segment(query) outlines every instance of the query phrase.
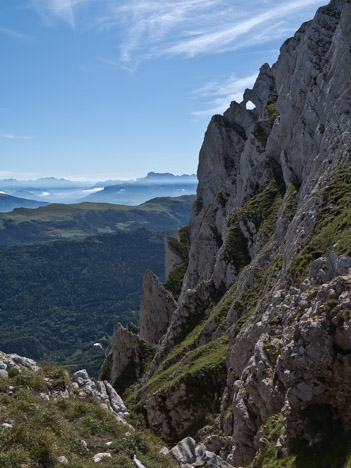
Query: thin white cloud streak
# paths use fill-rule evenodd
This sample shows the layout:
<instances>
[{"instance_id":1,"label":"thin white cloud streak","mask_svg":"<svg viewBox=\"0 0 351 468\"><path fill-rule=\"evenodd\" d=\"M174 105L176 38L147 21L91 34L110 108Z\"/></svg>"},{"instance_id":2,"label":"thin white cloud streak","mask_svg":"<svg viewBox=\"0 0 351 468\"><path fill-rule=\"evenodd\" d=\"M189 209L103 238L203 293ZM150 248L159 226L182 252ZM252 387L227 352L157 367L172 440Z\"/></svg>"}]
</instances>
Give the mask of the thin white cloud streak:
<instances>
[{"instance_id":1,"label":"thin white cloud streak","mask_svg":"<svg viewBox=\"0 0 351 468\"><path fill-rule=\"evenodd\" d=\"M31 136L20 136L10 133L2 133L1 135L0 133L0 137L5 139L12 140L26 140L33 139L33 137Z\"/></svg>"},{"instance_id":2,"label":"thin white cloud streak","mask_svg":"<svg viewBox=\"0 0 351 468\"><path fill-rule=\"evenodd\" d=\"M129 67L123 64L111 59L103 57L96 57L100 62L104 63L104 64L114 68L121 69L125 70L132 73L133 72L135 71L135 66L133 67Z\"/></svg>"},{"instance_id":3,"label":"thin white cloud streak","mask_svg":"<svg viewBox=\"0 0 351 468\"><path fill-rule=\"evenodd\" d=\"M229 25L224 29L206 33L192 39L183 41L166 49L162 52L167 55L184 55L188 57L193 57L198 54L205 53L223 51L230 49L235 49L241 46L234 43L239 37L249 33L258 26L261 26L274 20L283 18L287 15L304 7L318 3L318 0L302 0L290 2L284 5L260 14L240 22L233 25ZM265 31L259 31L258 36L251 39L250 44L259 43L262 41L262 34ZM266 41L271 39L271 35L264 34Z\"/></svg>"},{"instance_id":4,"label":"thin white cloud streak","mask_svg":"<svg viewBox=\"0 0 351 468\"><path fill-rule=\"evenodd\" d=\"M0 33L9 37L16 39L25 40L29 38L24 34L12 29L7 28L2 26L0 26Z\"/></svg>"},{"instance_id":5,"label":"thin white cloud streak","mask_svg":"<svg viewBox=\"0 0 351 468\"><path fill-rule=\"evenodd\" d=\"M109 28L123 24L126 28L126 36L121 45L121 60L126 62L132 60L141 55L143 59L160 56L174 56L178 55L190 58L200 54L217 53L238 49L280 37L284 37L284 33L291 24L291 20L309 7L322 3L321 0L302 0L290 1L285 4L273 0L263 3L257 0L247 0L244 7L242 0L183 0L178 2L168 1L164 2L148 0L129 0L128 4L122 1L108 0L110 11L107 24ZM101 20L100 27L104 24Z\"/></svg>"},{"instance_id":6,"label":"thin white cloud streak","mask_svg":"<svg viewBox=\"0 0 351 468\"><path fill-rule=\"evenodd\" d=\"M84 17L85 27L95 28L104 34L113 31L120 51L119 61L131 72L140 61L162 56L179 56L190 58L200 54L214 54L247 47L283 37L289 32L294 30L306 13L312 14L312 7L319 6L326 2L319 0L288 0L285 4L278 0L245 0L204 0L40 0L31 0L39 13L48 21L54 19L63 20L74 28L78 17ZM103 57L98 59L104 61Z\"/></svg>"},{"instance_id":7,"label":"thin white cloud streak","mask_svg":"<svg viewBox=\"0 0 351 468\"><path fill-rule=\"evenodd\" d=\"M83 5L96 0L32 0L32 4L36 10L47 24L51 24L52 19L58 19L63 21L69 24L73 29L75 26L75 10L79 5Z\"/></svg>"},{"instance_id":8,"label":"thin white cloud streak","mask_svg":"<svg viewBox=\"0 0 351 468\"><path fill-rule=\"evenodd\" d=\"M94 188L90 189L82 190L83 193L96 193L100 191L104 190L103 186L102 188Z\"/></svg>"},{"instance_id":9,"label":"thin white cloud streak","mask_svg":"<svg viewBox=\"0 0 351 468\"><path fill-rule=\"evenodd\" d=\"M200 98L205 99L205 109L193 112L192 115L199 118L206 117L216 114L222 114L228 107L228 103L234 100L238 102L242 102L243 94L246 88L251 88L255 82L258 74L254 74L246 77L238 78L233 75L225 80L220 80L211 82L199 89L193 92L193 96L196 98Z\"/></svg>"}]
</instances>

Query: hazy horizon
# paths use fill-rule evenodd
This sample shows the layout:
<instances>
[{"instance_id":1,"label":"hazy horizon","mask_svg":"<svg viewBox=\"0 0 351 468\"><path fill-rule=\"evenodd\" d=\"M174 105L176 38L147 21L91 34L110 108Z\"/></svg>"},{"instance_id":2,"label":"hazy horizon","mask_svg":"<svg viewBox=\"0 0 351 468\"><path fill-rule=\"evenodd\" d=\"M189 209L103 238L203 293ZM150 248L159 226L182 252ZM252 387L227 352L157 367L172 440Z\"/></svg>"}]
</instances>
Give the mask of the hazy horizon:
<instances>
[{"instance_id":1,"label":"hazy horizon","mask_svg":"<svg viewBox=\"0 0 351 468\"><path fill-rule=\"evenodd\" d=\"M21 182L28 182L49 179L64 180L64 181L85 183L92 182L94 183L108 181L123 181L121 182L135 181L146 178L150 173L160 174L161 175L166 174L170 174L176 177L187 176L191 177L193 176L197 177L196 173L187 174L183 172L175 173L159 172L150 171L143 176L137 176L129 178L123 178L116 176L107 175L104 177L100 178L94 177L96 178L77 177L73 177L67 176L60 177L53 175L46 175L35 178L28 178L8 177L0 176L0 181L11 180L15 180Z\"/></svg>"}]
</instances>

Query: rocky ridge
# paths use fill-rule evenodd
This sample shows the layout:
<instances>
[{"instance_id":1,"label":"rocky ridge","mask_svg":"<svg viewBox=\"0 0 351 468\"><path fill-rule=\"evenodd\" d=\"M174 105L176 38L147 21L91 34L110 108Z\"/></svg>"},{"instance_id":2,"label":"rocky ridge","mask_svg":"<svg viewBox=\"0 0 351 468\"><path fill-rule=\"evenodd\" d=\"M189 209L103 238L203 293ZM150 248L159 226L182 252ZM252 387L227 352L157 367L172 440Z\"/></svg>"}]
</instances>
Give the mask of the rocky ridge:
<instances>
[{"instance_id":1,"label":"rocky ridge","mask_svg":"<svg viewBox=\"0 0 351 468\"><path fill-rule=\"evenodd\" d=\"M300 454L314 466L344 466L350 453L338 447L338 460L331 465L323 453L330 440L343 440L345 448L350 440L351 336L350 307L351 261L351 3L345 0L332 0L329 5L319 9L313 20L302 25L295 35L284 43L277 64L263 66L252 90L246 90L241 103L233 102L224 114L214 116L209 124L199 158L197 194L187 231L189 243L173 244L188 258L168 256L166 288L173 294L177 304L165 335L160 337L152 359L126 390L126 400L131 407L143 412L151 429L169 441L177 441L190 434L207 445L217 437L216 453L233 466L265 466L268 457L275 457L279 466L297 466ZM114 349L110 355L112 366L124 359L123 351ZM157 304L157 315L163 322L162 304ZM121 382L117 377L111 380L118 390ZM134 330L132 340L139 340L138 331ZM249 100L256 106L251 110L246 108ZM114 343L122 339L115 334Z\"/></svg>"}]
</instances>

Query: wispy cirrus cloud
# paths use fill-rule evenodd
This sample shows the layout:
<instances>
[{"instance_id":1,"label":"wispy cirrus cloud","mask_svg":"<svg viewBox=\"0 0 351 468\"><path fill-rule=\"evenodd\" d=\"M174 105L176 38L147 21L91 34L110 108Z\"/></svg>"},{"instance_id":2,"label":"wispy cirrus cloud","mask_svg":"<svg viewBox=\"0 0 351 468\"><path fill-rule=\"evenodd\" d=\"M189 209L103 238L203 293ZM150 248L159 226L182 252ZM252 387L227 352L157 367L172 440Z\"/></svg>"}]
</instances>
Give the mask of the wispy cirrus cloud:
<instances>
[{"instance_id":1,"label":"wispy cirrus cloud","mask_svg":"<svg viewBox=\"0 0 351 468\"><path fill-rule=\"evenodd\" d=\"M195 91L192 94L195 99L199 98L204 104L204 109L191 113L196 117L207 117L216 114L221 114L227 109L230 102L234 100L241 103L243 97L243 93L246 88L251 88L257 77L257 73L249 76L238 78L234 75L232 75L226 79L220 79L209 83Z\"/></svg>"},{"instance_id":2,"label":"wispy cirrus cloud","mask_svg":"<svg viewBox=\"0 0 351 468\"><path fill-rule=\"evenodd\" d=\"M96 57L99 61L108 66L114 68L123 69L127 71L132 72L134 71L134 67L129 67L126 65L120 62L118 62L115 60L110 59L105 57Z\"/></svg>"},{"instance_id":3,"label":"wispy cirrus cloud","mask_svg":"<svg viewBox=\"0 0 351 468\"><path fill-rule=\"evenodd\" d=\"M79 14L85 17L85 27L94 28L103 33L114 32L120 53L118 60L125 64L162 56L179 56L190 58L200 54L213 54L243 48L286 36L295 30L307 14L312 15L316 7L324 4L326 0L288 0L284 3L278 0L206 0L31 0L39 13L47 20L55 18L62 20L74 27Z\"/></svg>"},{"instance_id":4,"label":"wispy cirrus cloud","mask_svg":"<svg viewBox=\"0 0 351 468\"><path fill-rule=\"evenodd\" d=\"M13 29L10 29L6 27L4 27L0 25L0 34L16 39L24 40L28 39L28 36Z\"/></svg>"},{"instance_id":5,"label":"wispy cirrus cloud","mask_svg":"<svg viewBox=\"0 0 351 468\"><path fill-rule=\"evenodd\" d=\"M67 22L73 29L75 26L75 15L79 6L83 6L96 0L32 0L32 4L36 10L47 24L51 24L53 20L57 20L58 19Z\"/></svg>"},{"instance_id":6,"label":"wispy cirrus cloud","mask_svg":"<svg viewBox=\"0 0 351 468\"><path fill-rule=\"evenodd\" d=\"M16 135L12 133L2 133L1 132L0 137L9 140L26 140L33 139L33 137L31 136L24 136Z\"/></svg>"}]
</instances>

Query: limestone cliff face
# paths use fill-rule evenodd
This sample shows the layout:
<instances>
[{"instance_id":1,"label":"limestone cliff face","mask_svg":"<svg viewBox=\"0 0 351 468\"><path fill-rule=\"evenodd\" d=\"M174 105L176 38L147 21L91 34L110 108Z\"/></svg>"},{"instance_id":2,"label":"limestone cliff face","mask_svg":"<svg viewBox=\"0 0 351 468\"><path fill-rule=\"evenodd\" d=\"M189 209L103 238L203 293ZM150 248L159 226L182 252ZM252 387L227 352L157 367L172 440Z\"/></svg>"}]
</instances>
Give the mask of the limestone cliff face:
<instances>
[{"instance_id":1,"label":"limestone cliff face","mask_svg":"<svg viewBox=\"0 0 351 468\"><path fill-rule=\"evenodd\" d=\"M261 465L269 439L266 432L273 417L280 429L276 447L281 457L289 457L296 446L296 440L306 440L306 446L314 447L327 435L312 432L307 422L316 407L326 408L345 430L351 430L350 400L351 376L351 240L351 3L345 0L332 0L328 6L319 9L313 20L304 24L294 36L283 44L278 61L271 67L264 65L252 90L246 90L242 103L233 102L223 116L214 116L209 124L200 153L198 172L199 185L187 232L190 240L186 270L177 304L166 333L158 345L151 364L128 403L137 405L144 401L147 419L153 431L170 440L193 433L204 424L209 412L217 417L212 425L198 432L198 438L210 437L212 431L222 430L224 434L218 444L218 452L234 466ZM245 108L249 99L256 107L250 111Z\"/></svg>"},{"instance_id":2,"label":"limestone cliff face","mask_svg":"<svg viewBox=\"0 0 351 468\"><path fill-rule=\"evenodd\" d=\"M172 237L166 237L165 242L165 275L167 279L170 273L176 265L180 265L183 261L183 259L179 252L176 251L172 245Z\"/></svg>"},{"instance_id":3,"label":"limestone cliff face","mask_svg":"<svg viewBox=\"0 0 351 468\"><path fill-rule=\"evenodd\" d=\"M165 334L171 321L172 316L177 306L177 305L173 297L164 287L153 273L149 270L147 270L144 276L143 283L143 292L142 303L140 311L140 319L139 324L140 332L139 334L141 338L150 343L157 344L162 336Z\"/></svg>"}]
</instances>

